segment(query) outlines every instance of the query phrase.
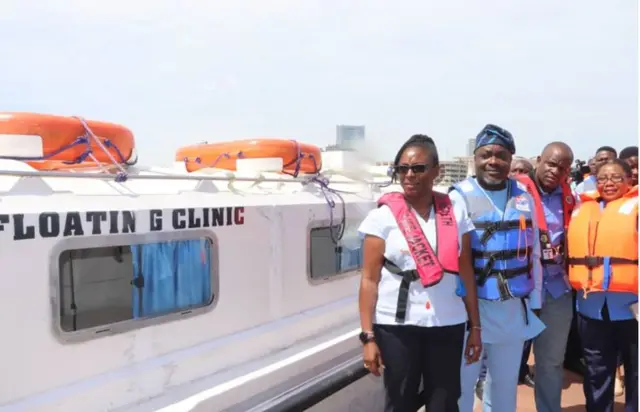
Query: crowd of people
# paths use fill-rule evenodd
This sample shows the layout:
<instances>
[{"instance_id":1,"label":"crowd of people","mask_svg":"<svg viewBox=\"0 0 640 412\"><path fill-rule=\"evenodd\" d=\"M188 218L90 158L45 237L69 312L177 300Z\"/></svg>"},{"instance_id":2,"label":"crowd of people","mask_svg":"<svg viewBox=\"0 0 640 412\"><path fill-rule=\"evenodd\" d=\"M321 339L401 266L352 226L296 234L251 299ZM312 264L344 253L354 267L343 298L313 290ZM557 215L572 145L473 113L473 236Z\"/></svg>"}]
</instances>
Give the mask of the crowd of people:
<instances>
[{"instance_id":1,"label":"crowd of people","mask_svg":"<svg viewBox=\"0 0 640 412\"><path fill-rule=\"evenodd\" d=\"M402 192L384 194L358 228L363 238L363 265L359 296L364 366L383 379L386 396L384 411L416 411L416 405L425 405L428 412L473 412L474 397L481 398L483 412L515 412L518 384L534 387L536 409L540 412L561 412L565 367L582 375L586 412L613 412L614 397L624 392L625 412L638 411L638 326L637 315L638 287L638 146L626 147L619 152L610 146L598 147L579 180L572 171L574 153L563 141L545 145L533 166L527 159L515 157L516 147L511 132L490 123L477 135L474 155L475 175L451 187L447 195L433 189L439 173L438 151L432 138L417 134L402 145L394 161L394 178L401 184ZM535 363L535 372L527 366L532 349Z\"/></svg>"}]
</instances>

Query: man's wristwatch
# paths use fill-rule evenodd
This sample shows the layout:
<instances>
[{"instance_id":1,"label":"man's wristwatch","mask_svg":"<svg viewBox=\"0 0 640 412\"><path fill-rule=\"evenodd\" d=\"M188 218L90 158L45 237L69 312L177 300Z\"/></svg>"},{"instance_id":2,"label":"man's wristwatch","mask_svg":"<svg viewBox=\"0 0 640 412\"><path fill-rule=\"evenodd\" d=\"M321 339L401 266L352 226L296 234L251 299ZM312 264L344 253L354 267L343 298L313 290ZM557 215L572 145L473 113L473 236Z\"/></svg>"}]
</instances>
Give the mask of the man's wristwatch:
<instances>
[{"instance_id":1,"label":"man's wristwatch","mask_svg":"<svg viewBox=\"0 0 640 412\"><path fill-rule=\"evenodd\" d=\"M359 334L359 338L362 344L366 344L370 342L375 340L374 333L371 331L363 331Z\"/></svg>"}]
</instances>

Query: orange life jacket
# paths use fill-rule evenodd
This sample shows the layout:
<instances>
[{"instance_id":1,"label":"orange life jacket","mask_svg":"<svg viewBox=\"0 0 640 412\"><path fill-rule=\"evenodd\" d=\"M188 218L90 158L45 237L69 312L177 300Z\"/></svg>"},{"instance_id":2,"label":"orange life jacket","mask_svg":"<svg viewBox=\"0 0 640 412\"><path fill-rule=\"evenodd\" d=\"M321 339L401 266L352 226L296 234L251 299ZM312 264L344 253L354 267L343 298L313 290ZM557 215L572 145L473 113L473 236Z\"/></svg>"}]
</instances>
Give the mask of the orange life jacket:
<instances>
[{"instance_id":1,"label":"orange life jacket","mask_svg":"<svg viewBox=\"0 0 640 412\"><path fill-rule=\"evenodd\" d=\"M551 245L550 236L548 232L547 224L544 209L537 186L533 180L527 175L522 174L514 176L519 182L526 186L527 191L533 198L535 206L535 213L539 231L541 248L543 256L542 260L543 264L554 264L552 257L554 254L550 251ZM573 211L576 203L570 187L566 182L561 182L563 214L563 225L566 234Z\"/></svg>"},{"instance_id":2,"label":"orange life jacket","mask_svg":"<svg viewBox=\"0 0 640 412\"><path fill-rule=\"evenodd\" d=\"M638 294L638 191L637 185L621 198L605 205L600 200L597 191L581 194L582 204L577 208L570 223L567 237L569 249L569 279L573 288L587 293L593 291L626 292Z\"/></svg>"}]
</instances>

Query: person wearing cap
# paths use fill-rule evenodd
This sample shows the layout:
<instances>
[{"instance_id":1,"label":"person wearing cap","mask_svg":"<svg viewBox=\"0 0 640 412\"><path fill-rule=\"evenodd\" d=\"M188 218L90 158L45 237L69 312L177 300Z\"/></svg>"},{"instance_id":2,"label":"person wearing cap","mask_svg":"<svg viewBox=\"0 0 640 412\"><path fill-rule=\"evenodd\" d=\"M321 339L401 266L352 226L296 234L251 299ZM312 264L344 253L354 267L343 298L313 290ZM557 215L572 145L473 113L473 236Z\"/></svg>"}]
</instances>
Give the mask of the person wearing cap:
<instances>
[{"instance_id":1,"label":"person wearing cap","mask_svg":"<svg viewBox=\"0 0 640 412\"><path fill-rule=\"evenodd\" d=\"M531 387L534 387L534 379L528 364L529 356L530 358L532 340L527 340L524 345L521 363L518 383ZM514 156L511 163L509 177L514 178L520 175L525 175L533 178L534 165L527 158ZM486 375L486 359L487 355L486 351L483 355L479 378L476 384L475 393L478 398L482 400L483 394Z\"/></svg>"},{"instance_id":2,"label":"person wearing cap","mask_svg":"<svg viewBox=\"0 0 640 412\"><path fill-rule=\"evenodd\" d=\"M516 407L518 379L524 342L534 338L546 328L534 312L541 308L542 273L539 234L533 199L524 185L509 177L510 167L515 148L513 136L506 129L490 124L477 135L474 157L476 175L454 185L450 190L451 201L466 203L469 216L475 228L471 233L471 245L478 295L483 350L486 354L487 375L483 397L483 412L516 412ZM461 396L458 403L460 412L473 412L474 390L479 376L481 364L477 362L461 366ZM457 291L460 296L465 296L464 286L460 284Z\"/></svg>"}]
</instances>

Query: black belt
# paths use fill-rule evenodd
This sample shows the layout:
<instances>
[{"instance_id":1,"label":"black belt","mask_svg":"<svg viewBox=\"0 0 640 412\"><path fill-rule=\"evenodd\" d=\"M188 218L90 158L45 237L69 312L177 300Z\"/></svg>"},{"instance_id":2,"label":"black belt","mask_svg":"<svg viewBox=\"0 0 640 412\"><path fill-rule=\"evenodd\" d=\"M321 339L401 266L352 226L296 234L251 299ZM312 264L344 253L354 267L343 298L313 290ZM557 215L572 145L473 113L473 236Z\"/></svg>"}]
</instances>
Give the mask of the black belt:
<instances>
[{"instance_id":1,"label":"black belt","mask_svg":"<svg viewBox=\"0 0 640 412\"><path fill-rule=\"evenodd\" d=\"M476 281L479 286L483 286L488 278L492 276L496 277L500 280L506 280L517 276L529 272L531 268L531 247L521 249L514 249L499 251L486 251L472 250L472 256L475 258L481 258L488 259L484 267L474 267L474 272L476 275ZM497 260L506 260L515 258L523 254L527 257L527 265L523 267L512 269L495 270L494 267Z\"/></svg>"},{"instance_id":2,"label":"black belt","mask_svg":"<svg viewBox=\"0 0 640 412\"><path fill-rule=\"evenodd\" d=\"M477 274L476 278L476 282L478 286L482 287L486 282L489 277L495 277L497 281L501 300L506 300L512 298L512 296L508 286L508 280L523 274L530 274L531 266L530 262L525 266L520 268L499 270L483 271L483 268L474 268L474 272Z\"/></svg>"},{"instance_id":3,"label":"black belt","mask_svg":"<svg viewBox=\"0 0 640 412\"><path fill-rule=\"evenodd\" d=\"M518 219L514 221L506 221L490 222L486 221L480 222L473 222L476 229L480 229L484 230L480 240L482 244L486 244L493 234L500 231L505 231L515 229L519 229L521 223ZM532 228L532 220L528 218L525 222L526 228Z\"/></svg>"},{"instance_id":4,"label":"black belt","mask_svg":"<svg viewBox=\"0 0 640 412\"><path fill-rule=\"evenodd\" d=\"M523 307L525 324L528 325L529 323L529 319L528 315L527 306L525 298L521 298L521 302Z\"/></svg>"},{"instance_id":5,"label":"black belt","mask_svg":"<svg viewBox=\"0 0 640 412\"><path fill-rule=\"evenodd\" d=\"M390 272L397 275L402 276L402 278L399 290L396 313L396 322L400 323L404 323L406 317L406 313L408 301L408 293L411 282L415 281L419 279L419 275L417 270L410 270L402 271L396 264L385 258L383 266Z\"/></svg>"},{"instance_id":6,"label":"black belt","mask_svg":"<svg viewBox=\"0 0 640 412\"><path fill-rule=\"evenodd\" d=\"M574 257L570 257L568 260L568 265L584 265L589 269L593 269L604 264L605 257L591 256L587 256L578 258ZM631 259L615 257L611 257L608 261L612 264L623 264L638 265L638 259Z\"/></svg>"},{"instance_id":7,"label":"black belt","mask_svg":"<svg viewBox=\"0 0 640 412\"><path fill-rule=\"evenodd\" d=\"M478 259L484 259L503 260L512 259L523 255L527 256L532 253L532 247L525 247L527 248L505 250L497 251L483 251L472 249L472 257Z\"/></svg>"},{"instance_id":8,"label":"black belt","mask_svg":"<svg viewBox=\"0 0 640 412\"><path fill-rule=\"evenodd\" d=\"M476 282L479 286L483 286L486 282L489 277L494 277L501 278L507 280L518 276L524 274L528 274L531 269L531 265L529 262L526 266L520 268L499 270L493 269L485 272L484 268L474 268L474 273L476 273Z\"/></svg>"}]
</instances>

